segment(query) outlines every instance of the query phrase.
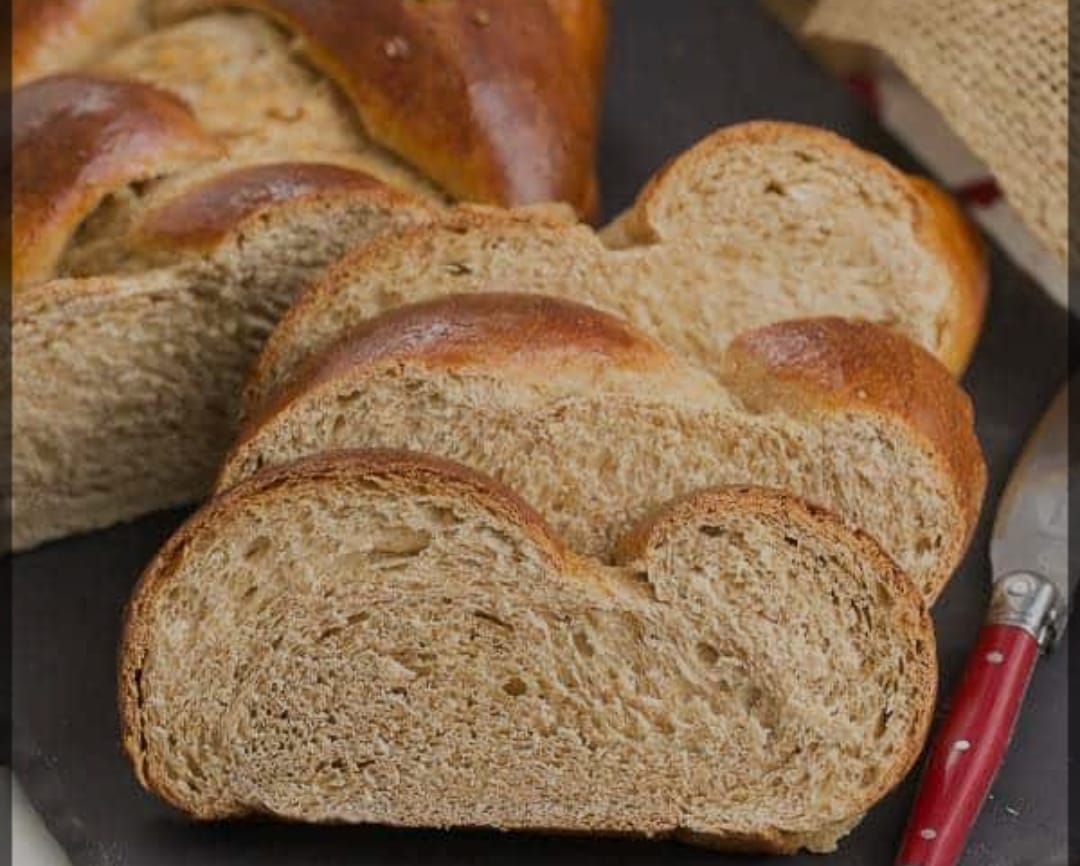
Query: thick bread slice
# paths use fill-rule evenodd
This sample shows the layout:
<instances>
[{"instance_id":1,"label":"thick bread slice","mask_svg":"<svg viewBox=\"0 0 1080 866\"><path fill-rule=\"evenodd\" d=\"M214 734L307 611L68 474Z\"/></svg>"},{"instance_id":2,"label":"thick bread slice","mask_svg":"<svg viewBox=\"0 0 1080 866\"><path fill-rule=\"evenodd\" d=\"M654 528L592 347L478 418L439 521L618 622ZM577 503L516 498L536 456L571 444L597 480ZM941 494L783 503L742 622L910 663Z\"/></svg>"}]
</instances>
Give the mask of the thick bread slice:
<instances>
[{"instance_id":1,"label":"thick bread slice","mask_svg":"<svg viewBox=\"0 0 1080 866\"><path fill-rule=\"evenodd\" d=\"M298 380L246 425L217 479L220 492L266 466L342 448L402 448L446 457L492 475L525 497L575 549L610 561L616 539L658 504L689 491L719 484L752 483L784 489L831 508L849 525L869 532L910 575L929 601L935 599L963 555L979 514L986 468L974 430L970 401L942 365L909 341L877 326L832 318L782 323L737 337L724 356L720 381L683 362L619 319L578 304L542 296L486 294L447 297L385 314L360 327L338 346L313 360Z\"/></svg>"},{"instance_id":2,"label":"thick bread slice","mask_svg":"<svg viewBox=\"0 0 1080 866\"><path fill-rule=\"evenodd\" d=\"M305 295L272 338L252 384L251 399L255 403L287 379L302 359L333 342L341 329L392 307L445 294L497 290L538 292L580 300L620 314L670 347L714 370L726 342L743 330L791 318L837 314L881 323L914 339L955 371L962 371L975 342L985 303L986 277L979 241L951 202L928 183L910 179L880 159L825 131L788 123L755 122L720 130L674 161L647 185L634 208L604 234L607 247L585 227L538 224L515 215L447 213L446 222L382 240L347 257Z\"/></svg>"},{"instance_id":3,"label":"thick bread slice","mask_svg":"<svg viewBox=\"0 0 1080 866\"><path fill-rule=\"evenodd\" d=\"M202 819L259 813L299 820L677 835L741 850L826 850L908 771L921 746L932 712L937 679L931 622L914 587L873 542L791 496L755 488L703 492L667 508L628 541L621 566L605 567L567 552L541 519L504 487L459 467L411 454L354 452L329 455L262 473L206 506L173 537L143 575L128 608L121 653L119 691L124 744L140 782L170 803Z\"/></svg>"},{"instance_id":4,"label":"thick bread slice","mask_svg":"<svg viewBox=\"0 0 1080 866\"><path fill-rule=\"evenodd\" d=\"M13 300L11 401L13 417L13 543L16 550L75 531L92 529L201 497L211 487L214 471L237 430L237 408L244 378L266 335L300 286L351 244L412 220L425 219L429 209L414 198L330 167L288 165L243 169L195 188L148 221L141 256L148 262L157 254L184 253L172 265L124 274L50 281L19 292ZM206 231L188 231L190 213L225 196L231 203L202 224Z\"/></svg>"}]
</instances>

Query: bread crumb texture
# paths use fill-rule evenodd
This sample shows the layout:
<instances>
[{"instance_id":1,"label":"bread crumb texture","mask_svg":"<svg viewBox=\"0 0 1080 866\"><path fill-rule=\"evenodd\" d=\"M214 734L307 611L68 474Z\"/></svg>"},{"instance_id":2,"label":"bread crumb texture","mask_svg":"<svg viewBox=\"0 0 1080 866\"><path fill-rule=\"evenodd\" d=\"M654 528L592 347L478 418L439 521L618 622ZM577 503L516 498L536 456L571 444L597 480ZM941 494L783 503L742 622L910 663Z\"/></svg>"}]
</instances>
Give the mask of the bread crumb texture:
<instances>
[{"instance_id":1,"label":"bread crumb texture","mask_svg":"<svg viewBox=\"0 0 1080 866\"><path fill-rule=\"evenodd\" d=\"M826 850L902 777L918 753L933 706L936 677L931 623L914 588L874 543L789 495L752 488L722 488L696 494L661 510L626 540L619 564L606 566L570 553L531 509L495 482L455 465L399 452L338 452L259 474L203 508L179 531L144 574L129 606L119 671L124 742L141 782L171 803L203 819L261 813L297 820L675 835L721 847L778 851Z\"/></svg>"}]
</instances>

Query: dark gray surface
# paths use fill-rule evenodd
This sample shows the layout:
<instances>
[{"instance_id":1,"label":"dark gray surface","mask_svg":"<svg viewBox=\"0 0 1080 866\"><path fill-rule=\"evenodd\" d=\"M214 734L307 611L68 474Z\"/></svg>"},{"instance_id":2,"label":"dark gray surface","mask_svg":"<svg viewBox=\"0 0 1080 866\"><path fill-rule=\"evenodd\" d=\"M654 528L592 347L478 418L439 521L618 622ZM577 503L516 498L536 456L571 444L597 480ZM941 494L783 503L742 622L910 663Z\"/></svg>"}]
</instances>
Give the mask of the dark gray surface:
<instances>
[{"instance_id":1,"label":"dark gray surface","mask_svg":"<svg viewBox=\"0 0 1080 866\"><path fill-rule=\"evenodd\" d=\"M123 601L138 572L183 516L177 513L153 516L132 525L55 544L16 559L14 585L15 765L26 789L78 866L119 866L359 864L617 863L622 864L821 864L887 866L913 793L913 778L878 806L832 858L731 858L675 844L463 833L407 832L365 828L321 828L260 824L194 826L138 790L119 751L114 703L114 652ZM719 125L757 117L793 118L834 128L909 168L914 164L841 87L823 75L753 3L712 0L616 0L601 163L607 214L623 208L655 167ZM991 483L982 525L966 563L937 606L943 694L948 694L975 633L985 601L987 524L1025 433L1066 375L1066 316L1042 295L1039 289L995 251L992 257L992 298L987 328L966 381L976 402L980 436L989 458ZM963 866L1065 866L1066 676L1064 653L1046 660L1037 672L1013 747L975 832Z\"/></svg>"}]
</instances>

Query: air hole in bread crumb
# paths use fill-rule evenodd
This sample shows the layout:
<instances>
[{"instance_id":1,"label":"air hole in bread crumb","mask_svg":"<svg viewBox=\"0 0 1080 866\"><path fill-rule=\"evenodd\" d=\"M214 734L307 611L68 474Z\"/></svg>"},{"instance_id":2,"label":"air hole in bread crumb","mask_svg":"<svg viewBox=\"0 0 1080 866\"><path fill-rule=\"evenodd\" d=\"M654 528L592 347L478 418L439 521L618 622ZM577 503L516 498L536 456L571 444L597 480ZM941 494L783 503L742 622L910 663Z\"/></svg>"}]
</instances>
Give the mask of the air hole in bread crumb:
<instances>
[{"instance_id":1,"label":"air hole in bread crumb","mask_svg":"<svg viewBox=\"0 0 1080 866\"><path fill-rule=\"evenodd\" d=\"M445 265L446 272L453 276L462 276L471 274L472 270L469 266L461 262L450 262Z\"/></svg>"},{"instance_id":2,"label":"air hole in bread crumb","mask_svg":"<svg viewBox=\"0 0 1080 866\"><path fill-rule=\"evenodd\" d=\"M711 525L703 525L699 527L700 533L709 537L722 537L726 534L726 530L722 527Z\"/></svg>"},{"instance_id":3,"label":"air hole in bread crumb","mask_svg":"<svg viewBox=\"0 0 1080 866\"><path fill-rule=\"evenodd\" d=\"M263 536L259 536L248 546L243 555L244 559L249 561L254 559L261 558L269 549L271 545L270 538Z\"/></svg>"},{"instance_id":4,"label":"air hole in bread crumb","mask_svg":"<svg viewBox=\"0 0 1080 866\"><path fill-rule=\"evenodd\" d=\"M786 195L786 190L782 183L774 179L769 181L768 181L765 187L765 193L783 196Z\"/></svg>"},{"instance_id":5,"label":"air hole in bread crumb","mask_svg":"<svg viewBox=\"0 0 1080 866\"><path fill-rule=\"evenodd\" d=\"M504 692L513 697L519 697L523 695L527 692L527 684L520 678L515 676L504 682L503 687Z\"/></svg>"},{"instance_id":6,"label":"air hole in bread crumb","mask_svg":"<svg viewBox=\"0 0 1080 866\"><path fill-rule=\"evenodd\" d=\"M697 655L702 662L710 666L715 664L719 659L719 652L712 644L705 642L699 642L696 646Z\"/></svg>"},{"instance_id":7,"label":"air hole in bread crumb","mask_svg":"<svg viewBox=\"0 0 1080 866\"><path fill-rule=\"evenodd\" d=\"M798 539L792 536L785 535L784 540L788 545L794 547L798 547L799 545Z\"/></svg>"},{"instance_id":8,"label":"air hole in bread crumb","mask_svg":"<svg viewBox=\"0 0 1080 866\"><path fill-rule=\"evenodd\" d=\"M418 531L405 526L393 528L387 528L380 537L374 542L371 552L372 556L416 556L423 552L431 543L432 539L430 534L425 531Z\"/></svg>"},{"instance_id":9,"label":"air hole in bread crumb","mask_svg":"<svg viewBox=\"0 0 1080 866\"><path fill-rule=\"evenodd\" d=\"M573 635L573 642L575 647L580 654L586 657L593 657L595 654L595 650L589 639L587 634L582 631L576 631Z\"/></svg>"},{"instance_id":10,"label":"air hole in bread crumb","mask_svg":"<svg viewBox=\"0 0 1080 866\"><path fill-rule=\"evenodd\" d=\"M472 614L478 618L491 623L499 627L508 631L513 631L513 627L508 623L496 616L487 612L479 610L475 610Z\"/></svg>"}]
</instances>

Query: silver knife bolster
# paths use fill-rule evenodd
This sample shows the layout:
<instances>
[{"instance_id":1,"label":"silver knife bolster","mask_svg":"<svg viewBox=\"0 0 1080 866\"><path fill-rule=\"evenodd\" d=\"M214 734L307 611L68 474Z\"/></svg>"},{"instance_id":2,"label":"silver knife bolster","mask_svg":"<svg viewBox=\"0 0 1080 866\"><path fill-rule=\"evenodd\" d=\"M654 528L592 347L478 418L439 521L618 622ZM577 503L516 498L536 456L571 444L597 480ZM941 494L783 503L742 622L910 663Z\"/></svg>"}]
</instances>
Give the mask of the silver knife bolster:
<instances>
[{"instance_id":1,"label":"silver knife bolster","mask_svg":"<svg viewBox=\"0 0 1080 866\"><path fill-rule=\"evenodd\" d=\"M1015 571L999 578L994 581L988 620L990 624L1020 627L1031 634L1044 649L1059 638L1057 624L1063 617L1066 600L1062 598L1054 583L1046 577L1031 571Z\"/></svg>"}]
</instances>

